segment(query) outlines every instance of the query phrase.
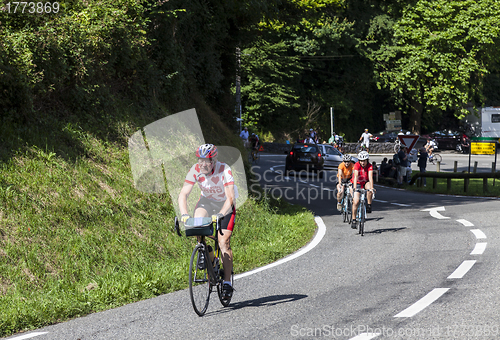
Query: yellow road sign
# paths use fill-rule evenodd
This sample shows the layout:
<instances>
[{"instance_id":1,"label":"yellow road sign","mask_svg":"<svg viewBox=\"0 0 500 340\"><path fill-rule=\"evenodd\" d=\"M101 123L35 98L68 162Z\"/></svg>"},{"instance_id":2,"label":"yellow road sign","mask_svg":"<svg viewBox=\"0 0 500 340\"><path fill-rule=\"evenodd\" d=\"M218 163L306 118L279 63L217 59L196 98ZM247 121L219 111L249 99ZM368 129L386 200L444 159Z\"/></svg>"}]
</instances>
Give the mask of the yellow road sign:
<instances>
[{"instance_id":1,"label":"yellow road sign","mask_svg":"<svg viewBox=\"0 0 500 340\"><path fill-rule=\"evenodd\" d=\"M471 153L474 154L495 154L495 143L476 142L472 142L471 145Z\"/></svg>"}]
</instances>

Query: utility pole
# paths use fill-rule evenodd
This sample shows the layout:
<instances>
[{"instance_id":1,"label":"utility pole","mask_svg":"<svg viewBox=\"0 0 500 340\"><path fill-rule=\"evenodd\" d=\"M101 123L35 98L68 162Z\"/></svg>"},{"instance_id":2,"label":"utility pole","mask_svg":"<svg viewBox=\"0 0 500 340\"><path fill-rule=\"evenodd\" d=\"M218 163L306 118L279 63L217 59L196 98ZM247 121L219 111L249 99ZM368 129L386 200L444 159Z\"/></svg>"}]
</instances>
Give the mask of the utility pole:
<instances>
[{"instance_id":1,"label":"utility pole","mask_svg":"<svg viewBox=\"0 0 500 340\"><path fill-rule=\"evenodd\" d=\"M241 64L241 51L239 47L236 47L236 105L235 109L236 115L238 118L237 120L239 124L239 132L237 133L241 133L242 129L241 124L242 119L241 118L242 111L241 106L241 74L240 70Z\"/></svg>"},{"instance_id":2,"label":"utility pole","mask_svg":"<svg viewBox=\"0 0 500 340\"><path fill-rule=\"evenodd\" d=\"M334 129L334 112L333 114L334 110L332 106L330 109L331 119L331 134L333 137Z\"/></svg>"}]
</instances>

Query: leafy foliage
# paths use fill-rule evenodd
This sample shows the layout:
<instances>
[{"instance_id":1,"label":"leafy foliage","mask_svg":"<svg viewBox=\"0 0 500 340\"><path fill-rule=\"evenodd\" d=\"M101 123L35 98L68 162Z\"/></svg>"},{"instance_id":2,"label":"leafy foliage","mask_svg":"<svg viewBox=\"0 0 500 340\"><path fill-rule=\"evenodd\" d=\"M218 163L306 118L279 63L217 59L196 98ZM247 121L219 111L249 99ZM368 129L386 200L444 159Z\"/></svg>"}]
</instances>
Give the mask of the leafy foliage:
<instances>
[{"instance_id":1,"label":"leafy foliage","mask_svg":"<svg viewBox=\"0 0 500 340\"><path fill-rule=\"evenodd\" d=\"M500 23L498 19L500 12L499 2L495 0L489 1L429 1L421 0L414 6L406 8L401 19L394 25L394 44L385 44L373 54L380 77L380 85L389 88L394 95L398 104L409 109L412 113L411 127L416 131L420 131L420 121L423 111L431 112L436 108L442 110L453 109L459 117L467 112L466 106L480 91L483 77L488 71L488 65L494 53L494 48L500 33Z\"/></svg>"}]
</instances>

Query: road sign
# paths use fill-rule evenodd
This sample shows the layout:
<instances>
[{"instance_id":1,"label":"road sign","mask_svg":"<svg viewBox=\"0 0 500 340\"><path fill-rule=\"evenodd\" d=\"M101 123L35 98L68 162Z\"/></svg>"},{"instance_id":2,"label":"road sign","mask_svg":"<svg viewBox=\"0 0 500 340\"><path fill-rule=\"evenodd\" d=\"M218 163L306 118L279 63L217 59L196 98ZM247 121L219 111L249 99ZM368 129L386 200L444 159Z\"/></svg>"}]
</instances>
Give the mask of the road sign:
<instances>
[{"instance_id":1,"label":"road sign","mask_svg":"<svg viewBox=\"0 0 500 340\"><path fill-rule=\"evenodd\" d=\"M408 152L412 149L419 139L420 136L418 135L398 135L398 137L402 144L406 146Z\"/></svg>"},{"instance_id":2,"label":"road sign","mask_svg":"<svg viewBox=\"0 0 500 340\"><path fill-rule=\"evenodd\" d=\"M471 142L471 154L495 154L495 143L475 142Z\"/></svg>"}]
</instances>

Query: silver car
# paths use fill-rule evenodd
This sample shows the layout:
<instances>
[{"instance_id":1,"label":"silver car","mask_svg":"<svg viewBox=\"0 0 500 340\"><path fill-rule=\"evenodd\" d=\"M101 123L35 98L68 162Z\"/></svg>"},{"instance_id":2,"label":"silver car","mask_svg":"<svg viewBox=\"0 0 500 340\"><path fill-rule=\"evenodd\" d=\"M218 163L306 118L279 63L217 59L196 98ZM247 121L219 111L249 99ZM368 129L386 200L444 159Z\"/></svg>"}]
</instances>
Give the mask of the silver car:
<instances>
[{"instance_id":1,"label":"silver car","mask_svg":"<svg viewBox=\"0 0 500 340\"><path fill-rule=\"evenodd\" d=\"M342 163L343 154L338 151L337 149L332 146L328 144L317 144L320 149L324 159L324 168L333 168L337 169L340 164L341 163ZM357 162L359 160L355 157L352 157L353 162Z\"/></svg>"}]
</instances>

